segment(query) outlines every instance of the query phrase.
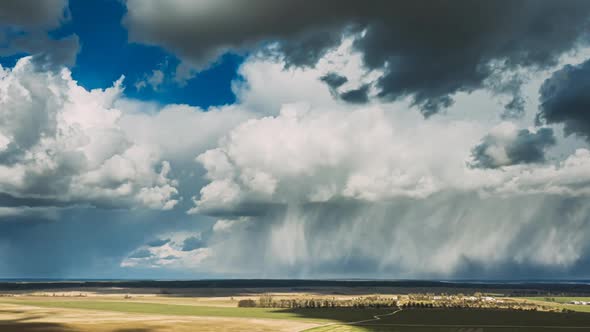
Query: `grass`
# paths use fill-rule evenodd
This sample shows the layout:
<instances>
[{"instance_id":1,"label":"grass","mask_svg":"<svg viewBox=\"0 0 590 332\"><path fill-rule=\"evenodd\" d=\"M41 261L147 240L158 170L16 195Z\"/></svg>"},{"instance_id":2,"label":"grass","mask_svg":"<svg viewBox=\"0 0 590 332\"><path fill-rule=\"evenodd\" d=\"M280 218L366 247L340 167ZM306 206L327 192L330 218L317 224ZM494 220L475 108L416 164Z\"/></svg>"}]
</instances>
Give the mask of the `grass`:
<instances>
[{"instance_id":1,"label":"grass","mask_svg":"<svg viewBox=\"0 0 590 332\"><path fill-rule=\"evenodd\" d=\"M573 301L579 301L590 302L590 297L528 297L524 299L541 301L550 302L563 303L567 303Z\"/></svg>"},{"instance_id":2,"label":"grass","mask_svg":"<svg viewBox=\"0 0 590 332\"><path fill-rule=\"evenodd\" d=\"M1 299L0 303L15 304L42 307L76 309L96 310L145 314L193 316L224 317L282 319L296 319L311 322L318 322L322 323L355 321L370 318L374 315L386 313L390 311L385 309L365 310L357 310L345 308L288 309L272 308L255 308L221 307L151 303L120 301L105 301L83 300L66 301L60 300L39 300Z\"/></svg>"},{"instance_id":3,"label":"grass","mask_svg":"<svg viewBox=\"0 0 590 332\"><path fill-rule=\"evenodd\" d=\"M590 302L590 297L527 297L526 300L537 303L538 304L545 305L560 309L566 309L579 312L583 312L590 313L590 305L575 305L567 304L568 302L577 300L578 301Z\"/></svg>"}]
</instances>

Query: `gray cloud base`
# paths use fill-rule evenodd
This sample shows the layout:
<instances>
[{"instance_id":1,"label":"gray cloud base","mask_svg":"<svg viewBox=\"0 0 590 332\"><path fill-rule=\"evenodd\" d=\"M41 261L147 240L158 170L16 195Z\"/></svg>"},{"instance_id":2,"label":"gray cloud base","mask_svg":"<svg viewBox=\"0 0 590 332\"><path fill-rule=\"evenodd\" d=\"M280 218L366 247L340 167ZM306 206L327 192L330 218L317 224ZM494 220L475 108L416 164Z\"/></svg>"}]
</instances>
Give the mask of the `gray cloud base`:
<instances>
[{"instance_id":1,"label":"gray cloud base","mask_svg":"<svg viewBox=\"0 0 590 332\"><path fill-rule=\"evenodd\" d=\"M540 108L537 117L537 121L549 124L564 124L565 135L576 134L590 141L590 60L576 66L567 65L552 74L552 76L545 80L540 90Z\"/></svg>"},{"instance_id":2,"label":"gray cloud base","mask_svg":"<svg viewBox=\"0 0 590 332\"><path fill-rule=\"evenodd\" d=\"M527 129L518 130L514 139L502 143L498 138L492 135L488 135L483 138L481 143L472 150L472 156L474 160L471 165L474 167L489 168L494 168L511 165L533 163L540 163L545 161L545 150L557 143L552 128L541 128L536 132L532 132ZM507 158L505 161L498 161L489 153L489 149L495 145L504 150Z\"/></svg>"},{"instance_id":3,"label":"gray cloud base","mask_svg":"<svg viewBox=\"0 0 590 332\"><path fill-rule=\"evenodd\" d=\"M259 0L243 2L213 0L197 2L177 2L173 5L156 1L127 0L128 15L123 19L133 41L164 46L196 66L205 66L226 51L243 51L267 41L279 41L278 48L284 55L287 65L311 66L329 49L338 45L342 33L363 33L357 36L355 48L362 53L365 65L370 69L381 69L385 73L375 83L380 98L391 101L410 95L415 103L427 116L453 104L452 95L461 91L468 92L484 87L495 71L516 69L522 67L545 68L555 64L561 54L575 47L580 40L586 41L590 3L586 1L521 0L517 1L400 1L378 0L369 4L351 0L294 1ZM507 106L509 113L520 107L518 101ZM358 93L349 99L354 102L362 101Z\"/></svg>"},{"instance_id":4,"label":"gray cloud base","mask_svg":"<svg viewBox=\"0 0 590 332\"><path fill-rule=\"evenodd\" d=\"M47 69L56 69L62 66L73 66L80 48L79 37L75 34L59 39L52 38L47 31L58 27L69 18L68 0L2 0L0 4L0 27L5 28L0 31L0 36L3 46L0 50L0 56L8 56L23 53L35 55L35 61Z\"/></svg>"},{"instance_id":5,"label":"gray cloud base","mask_svg":"<svg viewBox=\"0 0 590 332\"><path fill-rule=\"evenodd\" d=\"M587 236L589 209L582 198L568 199L555 195L528 195L506 198L481 198L476 195L447 193L433 196L426 200L400 199L385 203L366 203L350 201L332 202L285 207L280 211L240 224L216 245L213 237L210 244L217 254L227 259L213 262L212 268L229 273L246 273L276 277L385 277L440 278L457 276L480 278L530 278L540 276L536 274L573 277L574 270L579 277L589 272L586 262L590 249L584 240Z\"/></svg>"},{"instance_id":6,"label":"gray cloud base","mask_svg":"<svg viewBox=\"0 0 590 332\"><path fill-rule=\"evenodd\" d=\"M3 0L0 4L0 23L6 25L33 27L49 28L58 26L66 17L68 0L46 0L42 1L34 0Z\"/></svg>"}]
</instances>

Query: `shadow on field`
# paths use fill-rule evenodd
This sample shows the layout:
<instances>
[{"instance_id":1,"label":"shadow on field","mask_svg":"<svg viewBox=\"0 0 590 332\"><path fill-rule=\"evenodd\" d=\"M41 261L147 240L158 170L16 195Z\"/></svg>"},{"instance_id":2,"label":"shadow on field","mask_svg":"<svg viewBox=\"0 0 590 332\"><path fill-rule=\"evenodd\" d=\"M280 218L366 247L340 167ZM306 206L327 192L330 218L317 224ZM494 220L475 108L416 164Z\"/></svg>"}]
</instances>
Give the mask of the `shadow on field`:
<instances>
[{"instance_id":1,"label":"shadow on field","mask_svg":"<svg viewBox=\"0 0 590 332\"><path fill-rule=\"evenodd\" d=\"M77 331L65 325L56 323L33 321L47 317L46 315L36 314L34 315L29 315L25 317L5 319L0 317L0 331L3 332L72 332ZM16 309L2 308L0 310L0 314L6 314L19 315L27 313L25 310Z\"/></svg>"},{"instance_id":2,"label":"shadow on field","mask_svg":"<svg viewBox=\"0 0 590 332\"><path fill-rule=\"evenodd\" d=\"M375 332L424 332L428 331L449 332L536 332L540 331L547 332L567 331L571 329L577 331L590 331L590 313L561 313L526 311L491 310L479 309L407 309L390 316L383 316L379 319L352 325L344 324L334 331ZM329 319L344 323L353 322L370 319L375 315L381 315L393 312L392 309L319 308L318 308L309 309L283 310L305 319ZM326 326L325 331L331 331L335 326ZM321 328L316 332L322 332L325 330ZM344 325L350 326L345 328Z\"/></svg>"},{"instance_id":3,"label":"shadow on field","mask_svg":"<svg viewBox=\"0 0 590 332\"><path fill-rule=\"evenodd\" d=\"M83 332L83 330L75 329L59 323L39 322L31 322L30 320L39 317L29 317L25 319L0 320L0 331L3 332ZM125 328L113 330L110 332L155 332L158 330L146 328Z\"/></svg>"},{"instance_id":4,"label":"shadow on field","mask_svg":"<svg viewBox=\"0 0 590 332\"><path fill-rule=\"evenodd\" d=\"M313 308L291 309L284 309L277 312L293 314L302 319L314 319L331 320L344 323L351 322L374 319L374 315L385 315L393 312L397 310L397 308L366 309L361 309L340 307L334 308Z\"/></svg>"},{"instance_id":5,"label":"shadow on field","mask_svg":"<svg viewBox=\"0 0 590 332\"><path fill-rule=\"evenodd\" d=\"M32 322L31 323L28 318L26 319L0 320L0 331L5 332L77 332L77 330L72 329L62 324L56 323Z\"/></svg>"}]
</instances>

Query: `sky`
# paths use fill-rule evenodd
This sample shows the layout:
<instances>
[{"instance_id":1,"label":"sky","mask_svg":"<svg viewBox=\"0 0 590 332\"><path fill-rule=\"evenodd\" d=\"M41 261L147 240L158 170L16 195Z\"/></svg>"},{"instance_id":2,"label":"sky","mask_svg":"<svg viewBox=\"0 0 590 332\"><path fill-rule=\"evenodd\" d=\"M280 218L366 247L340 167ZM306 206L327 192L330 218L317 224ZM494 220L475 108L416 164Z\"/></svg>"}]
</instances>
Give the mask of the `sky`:
<instances>
[{"instance_id":1,"label":"sky","mask_svg":"<svg viewBox=\"0 0 590 332\"><path fill-rule=\"evenodd\" d=\"M235 278L514 279L589 279L590 267L590 2L583 0L438 1L276 0L3 0L0 7L0 278L175 279Z\"/></svg>"}]
</instances>

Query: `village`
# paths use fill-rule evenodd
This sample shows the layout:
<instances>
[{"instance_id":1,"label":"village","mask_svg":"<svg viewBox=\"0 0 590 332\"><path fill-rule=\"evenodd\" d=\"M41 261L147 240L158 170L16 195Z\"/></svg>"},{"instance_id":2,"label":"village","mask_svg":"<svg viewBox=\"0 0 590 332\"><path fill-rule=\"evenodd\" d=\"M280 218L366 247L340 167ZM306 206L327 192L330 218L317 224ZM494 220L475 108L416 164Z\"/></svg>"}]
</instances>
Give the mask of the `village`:
<instances>
[{"instance_id":1,"label":"village","mask_svg":"<svg viewBox=\"0 0 590 332\"><path fill-rule=\"evenodd\" d=\"M569 302L566 304L577 305L590 305L590 301L578 301L574 300Z\"/></svg>"}]
</instances>

